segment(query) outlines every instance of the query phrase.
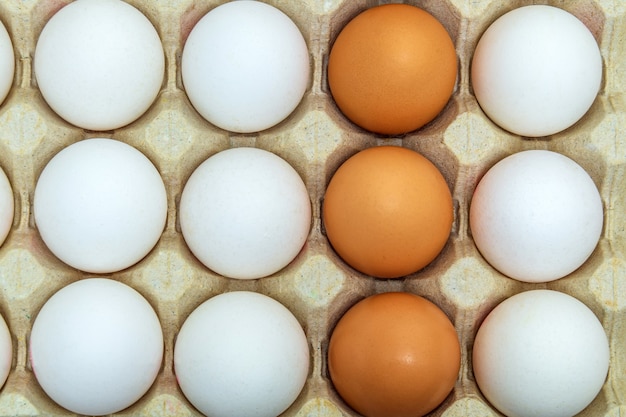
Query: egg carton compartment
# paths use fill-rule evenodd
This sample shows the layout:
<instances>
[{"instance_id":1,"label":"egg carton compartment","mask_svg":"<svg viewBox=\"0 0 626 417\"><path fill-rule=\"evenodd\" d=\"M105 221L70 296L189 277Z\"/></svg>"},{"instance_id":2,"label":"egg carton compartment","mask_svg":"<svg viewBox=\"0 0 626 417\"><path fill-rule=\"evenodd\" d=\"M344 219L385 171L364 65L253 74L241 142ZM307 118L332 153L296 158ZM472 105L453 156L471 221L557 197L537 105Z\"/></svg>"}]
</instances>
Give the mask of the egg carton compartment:
<instances>
[{"instance_id":1,"label":"egg carton compartment","mask_svg":"<svg viewBox=\"0 0 626 417\"><path fill-rule=\"evenodd\" d=\"M0 250L0 310L13 336L13 362L8 380L0 392L0 416L73 415L54 403L38 385L28 360L28 340L35 317L49 296L73 281L97 275L77 271L56 258L40 239L31 210L36 181L48 161L62 149L85 138L106 137L126 142L144 153L157 167L165 183L168 200L167 224L158 244L140 263L117 273L103 275L130 285L144 295L157 312L164 332L165 352L162 367L153 386L142 399L116 416L201 416L179 389L173 369L174 342L186 317L204 301L225 291L248 290L269 295L290 309L305 329L311 352L309 376L303 391L284 416L357 416L335 392L329 377L326 356L333 327L348 308L366 296L387 291L405 291L422 295L441 307L455 324L461 344L462 366L454 390L430 416L499 416L479 391L472 372L471 355L474 338L482 319L500 302L518 292L538 288L550 288L573 295L590 307L602 322L609 337L612 358L608 379L596 400L579 415L584 417L615 416L626 408L625 354L626 334L626 154L624 98L626 87L626 6L611 0L497 1L411 1L407 3L426 9L443 23L455 43L459 64L457 83L452 98L440 115L420 130L396 137L377 136L349 123L333 102L325 75L332 42L346 23L361 11L387 1L314 0L268 1L291 17L305 37L311 60L311 77L303 101L287 119L273 128L254 134L236 134L219 129L200 117L186 97L180 74L181 54L186 38L198 19L223 1L170 1L128 0L151 20L162 39L166 60L165 78L157 100L143 116L126 127L106 132L85 131L62 120L44 103L32 71L36 40L48 19L69 1L61 0L11 0L0 3L0 17L12 37L16 60L16 73L10 94L0 108L0 163L13 187L16 206L12 230ZM474 245L469 227L469 206L476 183L493 164L507 155L526 149L550 149L575 159L591 176L601 193L605 216L602 237L593 255L573 275L547 284L526 284L504 277L487 264ZM178 216L181 191L192 172L202 161L219 151L237 146L253 146L273 152L291 164L304 180L312 203L312 228L303 250L290 265L270 277L247 281L224 278L206 268L193 256L182 238ZM542 139L522 138L502 130L483 114L473 94L469 76L472 53L481 34L496 18L515 7L537 3L554 5L573 13L589 27L600 46L604 62L602 89L589 113L574 126L561 133ZM422 270L401 279L376 279L355 271L339 258L328 242L321 219L322 200L329 181L339 165L360 150L386 144L409 147L423 154L441 170L453 194L454 224L448 243L437 259Z\"/></svg>"}]
</instances>

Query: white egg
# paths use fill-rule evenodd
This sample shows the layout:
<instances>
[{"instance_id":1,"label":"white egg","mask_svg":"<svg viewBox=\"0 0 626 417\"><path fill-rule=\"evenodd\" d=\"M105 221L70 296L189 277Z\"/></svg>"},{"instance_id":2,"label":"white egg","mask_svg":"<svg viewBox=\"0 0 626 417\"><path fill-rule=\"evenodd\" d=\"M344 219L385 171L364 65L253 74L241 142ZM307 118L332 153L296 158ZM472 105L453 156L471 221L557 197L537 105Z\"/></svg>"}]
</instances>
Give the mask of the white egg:
<instances>
[{"instance_id":1,"label":"white egg","mask_svg":"<svg viewBox=\"0 0 626 417\"><path fill-rule=\"evenodd\" d=\"M195 109L208 121L221 128L236 132L252 132L264 130L277 124L290 115L300 102L308 85L310 71L308 50L304 39L298 28L289 17L275 7L256 1L241 0L226 3L211 10L195 25L185 43L182 58L182 78L186 93Z\"/></svg>"},{"instance_id":2,"label":"white egg","mask_svg":"<svg viewBox=\"0 0 626 417\"><path fill-rule=\"evenodd\" d=\"M11 39L3 23L0 21L0 104L4 101L9 92L13 82L15 69L15 59L13 47Z\"/></svg>"},{"instance_id":3,"label":"white egg","mask_svg":"<svg viewBox=\"0 0 626 417\"><path fill-rule=\"evenodd\" d=\"M470 205L470 224L472 236L478 249L489 264L502 273L517 280L529 282L545 282L562 278L579 268L593 252L599 240L603 225L603 207L600 194L593 181L586 171L570 158L555 152L540 150L531 150L513 154L495 164L483 177L476 188Z\"/></svg>"},{"instance_id":4,"label":"white egg","mask_svg":"<svg viewBox=\"0 0 626 417\"><path fill-rule=\"evenodd\" d=\"M61 289L46 302L37 315L32 328L29 351L32 368L38 382L49 397L63 407L75 413L89 415L105 415L125 409L141 398L153 384L160 369L163 356L163 336L158 318L151 306L137 291L126 285L110 279L92 278L75 282Z\"/></svg>"},{"instance_id":5,"label":"white egg","mask_svg":"<svg viewBox=\"0 0 626 417\"><path fill-rule=\"evenodd\" d=\"M159 36L151 22L136 8L120 0L77 0L63 7L46 24L37 41L34 59L34 73L39 88L45 100L56 113L67 121L82 128L93 130L111 130L129 124L146 112L156 98L164 78L165 61L163 49Z\"/></svg>"},{"instance_id":6,"label":"white egg","mask_svg":"<svg viewBox=\"0 0 626 417\"><path fill-rule=\"evenodd\" d=\"M609 349L608 340L602 325L591 310L577 299L564 293L548 290L534 290L517 294L501 303L489 314L480 327L473 346L473 369L479 388L492 405L508 417L572 417L589 405L598 394L604 384L609 368Z\"/></svg>"},{"instance_id":7,"label":"white egg","mask_svg":"<svg viewBox=\"0 0 626 417\"><path fill-rule=\"evenodd\" d=\"M13 355L13 350L12 352L13 345L10 331L3 317L0 315L0 387L2 387L6 381L10 372L12 363Z\"/></svg>"},{"instance_id":8,"label":"white egg","mask_svg":"<svg viewBox=\"0 0 626 417\"><path fill-rule=\"evenodd\" d=\"M141 152L129 145L112 139L96 138L74 143L61 151L50 160L40 175L35 190L33 207L36 226L45 244L62 261L79 270L96 273L106 273L118 271L134 265L147 255L158 241L164 228L167 215L167 200L165 186L156 168Z\"/></svg>"},{"instance_id":9,"label":"white egg","mask_svg":"<svg viewBox=\"0 0 626 417\"><path fill-rule=\"evenodd\" d=\"M195 170L184 187L180 203L180 226L186 243L195 256L211 270L227 277L241 279L254 279L271 275L288 265L299 253L307 239L311 221L311 205L306 187L297 172L285 160L270 152L255 148L243 147L225 150L210 157Z\"/></svg>"},{"instance_id":10,"label":"white egg","mask_svg":"<svg viewBox=\"0 0 626 417\"><path fill-rule=\"evenodd\" d=\"M296 400L306 381L309 369L309 351L306 336L298 321L288 309L270 297L253 292L237 291L218 295L201 304L185 321L175 342L174 361L177 380L186 398L203 414L213 417L276 417L284 411Z\"/></svg>"},{"instance_id":11,"label":"white egg","mask_svg":"<svg viewBox=\"0 0 626 417\"><path fill-rule=\"evenodd\" d=\"M602 78L602 57L595 39L587 27L573 15L561 9L545 5L531 5L512 10L499 18L484 32L475 49L471 70L472 87L480 106L489 118L501 127L516 134L531 137L547 136L562 131L577 122L591 107L599 91Z\"/></svg>"},{"instance_id":12,"label":"white egg","mask_svg":"<svg viewBox=\"0 0 626 417\"><path fill-rule=\"evenodd\" d=\"M9 234L14 218L14 199L11 185L4 171L0 167L0 245L2 245Z\"/></svg>"}]
</instances>

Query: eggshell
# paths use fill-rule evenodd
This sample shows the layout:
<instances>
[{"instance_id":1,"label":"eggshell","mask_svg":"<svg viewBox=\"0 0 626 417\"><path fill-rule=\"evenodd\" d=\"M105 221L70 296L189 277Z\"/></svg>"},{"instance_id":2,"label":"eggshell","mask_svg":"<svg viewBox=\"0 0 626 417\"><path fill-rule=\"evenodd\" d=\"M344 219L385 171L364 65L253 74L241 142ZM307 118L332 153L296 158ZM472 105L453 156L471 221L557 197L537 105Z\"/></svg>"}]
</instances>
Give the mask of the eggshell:
<instances>
[{"instance_id":1,"label":"eggshell","mask_svg":"<svg viewBox=\"0 0 626 417\"><path fill-rule=\"evenodd\" d=\"M0 167L0 245L3 244L9 233L14 219L14 199L11 185L4 171Z\"/></svg>"},{"instance_id":2,"label":"eggshell","mask_svg":"<svg viewBox=\"0 0 626 417\"><path fill-rule=\"evenodd\" d=\"M341 318L332 332L328 350L328 366L331 379L340 396L360 414L366 417L392 417L409 416L420 417L435 409L450 393L457 379L461 361L459 340L454 327L444 312L428 300L414 294L392 292L370 296L351 307Z\"/></svg>"},{"instance_id":3,"label":"eggshell","mask_svg":"<svg viewBox=\"0 0 626 417\"><path fill-rule=\"evenodd\" d=\"M406 148L391 146L381 146L366 149L357 153L344 162L334 174L326 190L323 205L323 220L327 236L333 248L346 263L363 273L381 278L397 278L420 270L436 258L446 243L450 233L453 219L453 211L451 194L445 179L435 165L419 153Z\"/></svg>"},{"instance_id":4,"label":"eggshell","mask_svg":"<svg viewBox=\"0 0 626 417\"><path fill-rule=\"evenodd\" d=\"M287 266L299 253L306 241L311 225L311 204L306 187L299 175L289 163L271 152L256 148L242 147L221 151L205 160L192 174L184 187L180 204L180 223L184 239L193 254L208 268L227 277L239 279L254 279L268 276Z\"/></svg>"},{"instance_id":5,"label":"eggshell","mask_svg":"<svg viewBox=\"0 0 626 417\"><path fill-rule=\"evenodd\" d=\"M129 286L113 280L101 278L90 278L75 282L59 290L46 302L37 315L33 324L29 346L30 362L38 382L48 396L60 405L75 413L90 415L106 415L126 408L141 398L154 382L161 365L163 354L163 336L158 317L146 299Z\"/></svg>"},{"instance_id":6,"label":"eggshell","mask_svg":"<svg viewBox=\"0 0 626 417\"><path fill-rule=\"evenodd\" d=\"M455 47L447 31L439 21L425 10L405 4L388 4L370 8L359 14L344 27L334 42L328 60L328 83L334 100L345 116L360 127L376 133L391 135L404 133L418 129L435 118L448 102L455 85L457 74L457 63Z\"/></svg>"},{"instance_id":7,"label":"eggshell","mask_svg":"<svg viewBox=\"0 0 626 417\"><path fill-rule=\"evenodd\" d=\"M0 103L3 103L9 93L13 82L15 70L15 59L12 41L6 28L2 22L0 22Z\"/></svg>"},{"instance_id":8,"label":"eggshell","mask_svg":"<svg viewBox=\"0 0 626 417\"><path fill-rule=\"evenodd\" d=\"M523 292L506 299L491 312L480 326L473 347L473 368L476 380L482 392L495 407L508 417L573 417L590 404L603 386L609 367L609 344L602 325L592 311L584 304L572 296L554 291L541 289Z\"/></svg>"},{"instance_id":9,"label":"eggshell","mask_svg":"<svg viewBox=\"0 0 626 417\"><path fill-rule=\"evenodd\" d=\"M601 87L603 66L601 53L595 39L587 27L573 15L559 8L546 5L530 5L515 9L503 15L490 25L477 44L472 61L471 74L473 90L482 109L500 127L517 134L532 137L552 135L568 128L578 121L591 107Z\"/></svg>"},{"instance_id":10,"label":"eggshell","mask_svg":"<svg viewBox=\"0 0 626 417\"><path fill-rule=\"evenodd\" d=\"M167 215L167 201L165 187L158 171L148 158L132 146L112 139L94 138L72 144L55 155L44 168L36 184L33 207L36 226L47 247L61 260L71 266L86 272L103 273L119 271L135 264L147 255L157 243L164 228Z\"/></svg>"},{"instance_id":11,"label":"eggshell","mask_svg":"<svg viewBox=\"0 0 626 417\"><path fill-rule=\"evenodd\" d=\"M181 64L182 78L186 93L194 107L206 120L223 129L243 133L265 130L281 122L293 112L301 100L309 83L310 71L309 56L306 43L296 24L282 11L264 2L243 0L225 3L211 10L194 26L185 43Z\"/></svg>"},{"instance_id":12,"label":"eggshell","mask_svg":"<svg viewBox=\"0 0 626 417\"><path fill-rule=\"evenodd\" d=\"M161 87L165 71L165 58L160 38L152 24L141 12L126 2L118 0L76 0L61 8L46 24L37 41L34 58L34 72L38 87L45 100L56 113L68 122L85 129L102 131L115 129L129 124L146 112L155 99Z\"/></svg>"},{"instance_id":13,"label":"eggshell","mask_svg":"<svg viewBox=\"0 0 626 417\"><path fill-rule=\"evenodd\" d=\"M195 407L207 416L218 417L246 416L251 417L276 417L289 407L296 399L305 384L309 369L309 351L306 336L298 321L289 310L277 301L262 294L245 291L236 291L218 295L208 300L195 309L185 321L175 342L174 363L177 379L184 394Z\"/></svg>"},{"instance_id":14,"label":"eggshell","mask_svg":"<svg viewBox=\"0 0 626 417\"><path fill-rule=\"evenodd\" d=\"M590 256L598 243L602 230L604 217L602 201L598 190L588 173L572 159L555 152L543 150L528 150L511 155L497 163L483 176L475 190L470 204L470 225L474 241L481 254L496 269L509 277L526 282L548 282L564 277L579 268Z\"/></svg>"},{"instance_id":15,"label":"eggshell","mask_svg":"<svg viewBox=\"0 0 626 417\"><path fill-rule=\"evenodd\" d=\"M11 334L4 317L0 316L0 388L4 385L10 373L13 359L13 346Z\"/></svg>"}]
</instances>

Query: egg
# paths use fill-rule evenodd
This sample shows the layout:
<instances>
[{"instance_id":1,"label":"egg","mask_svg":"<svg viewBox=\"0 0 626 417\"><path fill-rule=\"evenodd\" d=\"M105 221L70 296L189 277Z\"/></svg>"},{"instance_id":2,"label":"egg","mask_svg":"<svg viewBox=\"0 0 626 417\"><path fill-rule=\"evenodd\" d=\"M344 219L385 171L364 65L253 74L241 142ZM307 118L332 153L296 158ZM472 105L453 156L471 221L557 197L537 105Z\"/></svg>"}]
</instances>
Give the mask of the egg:
<instances>
[{"instance_id":1,"label":"egg","mask_svg":"<svg viewBox=\"0 0 626 417\"><path fill-rule=\"evenodd\" d=\"M6 28L2 22L0 22L0 103L3 103L9 93L13 82L15 70L15 59L12 41Z\"/></svg>"},{"instance_id":2,"label":"egg","mask_svg":"<svg viewBox=\"0 0 626 417\"><path fill-rule=\"evenodd\" d=\"M103 138L94 138L77 142L60 151L47 163L40 175L35 188L33 207L34 219L41 238L54 255L67 264L79 270L95 273L106 273L118 271L134 265L146 256L157 243L164 229L167 215L167 198L164 184L158 171L148 158L132 146L116 140Z\"/></svg>"},{"instance_id":3,"label":"egg","mask_svg":"<svg viewBox=\"0 0 626 417\"><path fill-rule=\"evenodd\" d=\"M137 9L122 0L76 0L61 8L46 24L37 41L34 57L34 75L41 94L53 111L70 123L85 129L102 131L116 129L134 121L147 111L156 98L163 82L165 71L164 51L158 34L151 22Z\"/></svg>"},{"instance_id":4,"label":"egg","mask_svg":"<svg viewBox=\"0 0 626 417\"><path fill-rule=\"evenodd\" d=\"M379 134L394 135L417 130L432 120L443 110L454 90L457 74L457 60L454 44L445 28L434 16L419 8L404 4L387 4L370 8L359 14L343 28L332 45L328 60L328 82L333 99L343 114L355 124L365 129Z\"/></svg>"},{"instance_id":5,"label":"egg","mask_svg":"<svg viewBox=\"0 0 626 417\"><path fill-rule=\"evenodd\" d=\"M349 265L360 272L379 278L397 278L413 273L425 267L437 257L447 242L452 227L453 217L452 197L445 179L435 165L422 155L410 149L394 146L380 146L363 150L352 156L339 167L330 180L324 196L322 216L326 234L330 243L339 256Z\"/></svg>"},{"instance_id":6,"label":"egg","mask_svg":"<svg viewBox=\"0 0 626 417\"><path fill-rule=\"evenodd\" d=\"M262 294L246 291L235 291L217 295L204 302L187 317L176 339L174 354L174 364L177 380L186 398L203 414L213 417L245 416L250 417L275 417L281 414L296 400L305 384L309 370L309 350L306 336L298 321L289 310L276 300Z\"/></svg>"},{"instance_id":7,"label":"egg","mask_svg":"<svg viewBox=\"0 0 626 417\"><path fill-rule=\"evenodd\" d=\"M476 246L486 261L503 274L520 281L531 282L548 282L564 277L579 268L593 252L601 236L604 218L601 196L594 182L587 172L573 160L561 154L545 150L530 150L513 154L496 163L482 178L475 189L470 206L470 228Z\"/></svg>"},{"instance_id":8,"label":"egg","mask_svg":"<svg viewBox=\"0 0 626 417\"><path fill-rule=\"evenodd\" d=\"M179 213L181 230L185 241L192 253L209 269L226 277L238 279L254 279L266 277L286 267L300 252L306 242L311 225L311 204L305 184L295 169L284 159L266 150L248 147L226 149L211 156L195 169L185 185L181 196Z\"/></svg>"},{"instance_id":9,"label":"egg","mask_svg":"<svg viewBox=\"0 0 626 417\"><path fill-rule=\"evenodd\" d=\"M0 315L0 389L5 383L11 370L13 355L13 345L10 331L4 318Z\"/></svg>"},{"instance_id":10,"label":"egg","mask_svg":"<svg viewBox=\"0 0 626 417\"><path fill-rule=\"evenodd\" d=\"M182 80L189 100L198 113L217 127L234 132L245 133L265 130L281 122L293 112L300 102L309 83L310 73L309 53L304 37L293 21L282 11L270 5L257 1L242 0L225 3L209 11L192 29L184 45L181 64Z\"/></svg>"},{"instance_id":11,"label":"egg","mask_svg":"<svg viewBox=\"0 0 626 417\"><path fill-rule=\"evenodd\" d=\"M6 239L10 231L14 218L14 199L11 185L4 171L0 167L0 245L2 245Z\"/></svg>"},{"instance_id":12,"label":"egg","mask_svg":"<svg viewBox=\"0 0 626 417\"><path fill-rule=\"evenodd\" d=\"M593 103L601 86L603 66L601 53L594 37L587 27L573 15L559 8L546 5L530 5L515 9L505 14L492 23L484 33L475 48L471 68L471 82L476 99L487 116L500 127L518 135L533 137L552 135L564 130L573 125L586 114Z\"/></svg>"},{"instance_id":13,"label":"egg","mask_svg":"<svg viewBox=\"0 0 626 417\"><path fill-rule=\"evenodd\" d=\"M328 350L328 370L334 387L347 404L365 417L394 417L407 416L420 417L435 409L446 398L453 388L458 376L461 361L459 340L454 327L444 312L433 303L415 294L396 292L390 292L370 296L353 305L339 320L331 334Z\"/></svg>"},{"instance_id":14,"label":"egg","mask_svg":"<svg viewBox=\"0 0 626 417\"><path fill-rule=\"evenodd\" d=\"M592 311L583 303L570 295L550 290L540 289L519 293L505 300L490 313L479 328L473 347L473 370L480 390L495 407L508 417L529 417L533 416L572 417L589 405L601 390L609 369L609 344L602 325Z\"/></svg>"},{"instance_id":15,"label":"egg","mask_svg":"<svg viewBox=\"0 0 626 417\"><path fill-rule=\"evenodd\" d=\"M30 363L38 383L48 396L61 406L74 413L88 415L104 415L114 413L132 405L146 393L153 383L160 369L164 347L163 336L158 317L147 300L135 290L124 284L110 279L98 278L87 278L65 286L49 298L38 313L33 324L29 344Z\"/></svg>"}]
</instances>

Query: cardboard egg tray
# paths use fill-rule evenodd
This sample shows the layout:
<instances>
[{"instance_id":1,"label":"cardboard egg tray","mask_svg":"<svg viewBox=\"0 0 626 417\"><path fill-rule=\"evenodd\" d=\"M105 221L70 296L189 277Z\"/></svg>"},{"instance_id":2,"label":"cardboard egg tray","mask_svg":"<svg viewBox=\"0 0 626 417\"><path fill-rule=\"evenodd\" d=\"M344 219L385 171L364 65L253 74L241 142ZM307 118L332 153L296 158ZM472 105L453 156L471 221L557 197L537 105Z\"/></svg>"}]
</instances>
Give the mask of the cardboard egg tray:
<instances>
[{"instance_id":1,"label":"cardboard egg tray","mask_svg":"<svg viewBox=\"0 0 626 417\"><path fill-rule=\"evenodd\" d=\"M195 23L221 0L128 0L153 22L162 40L167 64L162 90L152 107L136 122L114 131L96 132L75 128L53 113L40 95L32 69L36 41L45 23L68 0L3 0L0 4L0 16L11 36L15 50L16 70L12 91L0 108L0 163L13 187L16 209L12 229L0 252L0 311L12 332L14 351L10 376L0 392L0 416L61 416L72 415L49 399L37 383L28 360L28 344L31 326L42 305L53 293L72 282L90 276L61 263L43 244L33 220L32 202L36 180L48 161L64 147L88 137L111 137L138 148L158 167L168 192L168 220L160 241L147 257L131 268L105 276L125 283L141 292L157 311L165 336L164 364L153 386L142 399L116 416L200 416L178 388L173 368L173 350L177 333L187 316L206 299L225 291L250 290L269 295L287 306L304 326L310 346L311 360L308 380L300 396L284 415L337 417L357 415L339 397L330 383L326 357L329 337L337 320L349 307L367 295L390 291L406 291L424 296L443 308L456 327L462 346L462 365L453 393L430 415L452 417L499 416L480 393L471 368L472 344L479 325L491 309L511 295L529 289L548 288L571 294L589 306L602 322L610 339L611 363L608 378L600 394L580 416L619 416L626 411L626 114L624 109L626 86L626 2L611 0L498 1L440 0L408 1L431 12L445 25L455 43L460 66L455 91L446 108L433 122L416 132L399 137L381 137L367 132L348 122L333 103L326 77L327 58L333 40L351 17L380 2L369 0L273 0L269 2L289 15L302 31L309 48L312 72L306 95L296 111L281 124L257 134L235 134L219 129L202 119L190 105L181 82L180 59L185 39ZM500 275L482 259L472 240L467 216L472 193L480 177L496 162L509 154L526 149L549 149L568 155L588 171L602 194L605 217L603 233L595 252L581 268L567 277L547 284L524 284ZM221 150L242 145L263 148L283 157L298 171L308 188L314 215L308 242L295 260L283 270L265 279L242 281L220 277L199 263L185 245L176 214L183 186L195 168L208 157ZM324 232L320 211L325 188L337 167L358 150L384 144L404 146L424 154L442 171L454 195L455 219L450 239L440 256L423 270L402 279L385 280L368 277L350 268L332 251ZM497 17L514 8L533 3L548 3L573 13L589 27L601 47L604 67L602 90L587 115L569 130L550 137L530 140L504 132L483 114L473 94L469 74L472 53L481 34Z\"/></svg>"}]
</instances>

